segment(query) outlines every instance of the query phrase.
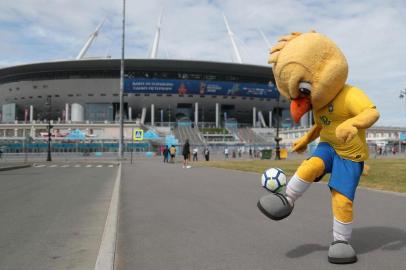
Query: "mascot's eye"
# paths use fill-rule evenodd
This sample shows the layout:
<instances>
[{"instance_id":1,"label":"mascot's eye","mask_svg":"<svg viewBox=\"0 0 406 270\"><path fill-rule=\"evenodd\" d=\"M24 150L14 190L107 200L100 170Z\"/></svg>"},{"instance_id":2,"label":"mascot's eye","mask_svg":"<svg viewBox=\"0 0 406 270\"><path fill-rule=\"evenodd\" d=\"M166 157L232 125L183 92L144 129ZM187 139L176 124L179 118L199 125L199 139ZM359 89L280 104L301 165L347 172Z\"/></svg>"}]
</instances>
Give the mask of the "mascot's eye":
<instances>
[{"instance_id":1,"label":"mascot's eye","mask_svg":"<svg viewBox=\"0 0 406 270\"><path fill-rule=\"evenodd\" d=\"M312 90L312 85L308 82L300 82L299 85L299 92L305 95L310 95Z\"/></svg>"}]
</instances>

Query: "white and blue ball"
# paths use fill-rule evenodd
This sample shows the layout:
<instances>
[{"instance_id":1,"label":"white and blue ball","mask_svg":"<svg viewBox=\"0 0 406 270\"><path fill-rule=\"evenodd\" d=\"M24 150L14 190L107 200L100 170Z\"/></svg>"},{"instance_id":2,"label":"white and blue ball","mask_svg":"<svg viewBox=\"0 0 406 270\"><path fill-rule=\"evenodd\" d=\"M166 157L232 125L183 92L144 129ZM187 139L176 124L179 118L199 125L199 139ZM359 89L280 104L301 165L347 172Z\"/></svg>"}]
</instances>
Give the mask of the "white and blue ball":
<instances>
[{"instance_id":1,"label":"white and blue ball","mask_svg":"<svg viewBox=\"0 0 406 270\"><path fill-rule=\"evenodd\" d=\"M287 183L287 181L285 173L281 169L277 168L272 168L268 169L262 174L261 179L261 183L264 188L274 193L279 193L283 190Z\"/></svg>"}]
</instances>

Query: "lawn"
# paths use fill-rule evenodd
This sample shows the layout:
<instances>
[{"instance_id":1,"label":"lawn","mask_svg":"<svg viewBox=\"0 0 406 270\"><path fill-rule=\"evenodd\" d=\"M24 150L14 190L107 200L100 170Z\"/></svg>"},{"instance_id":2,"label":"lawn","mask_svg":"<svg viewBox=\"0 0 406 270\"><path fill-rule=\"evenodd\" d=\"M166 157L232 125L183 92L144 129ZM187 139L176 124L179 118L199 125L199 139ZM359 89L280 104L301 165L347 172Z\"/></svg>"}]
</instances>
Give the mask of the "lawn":
<instances>
[{"instance_id":1,"label":"lawn","mask_svg":"<svg viewBox=\"0 0 406 270\"><path fill-rule=\"evenodd\" d=\"M369 175L361 177L360 185L366 187L376 189L392 191L406 193L406 159L371 159L365 163L370 166ZM284 160L280 161L270 160L231 160L229 161L219 161L201 162L200 165L204 166L254 172L261 173L266 169L272 167L277 167L283 169L288 176L288 177L292 176L301 162L300 160ZM323 181L328 180L329 176L324 176Z\"/></svg>"}]
</instances>

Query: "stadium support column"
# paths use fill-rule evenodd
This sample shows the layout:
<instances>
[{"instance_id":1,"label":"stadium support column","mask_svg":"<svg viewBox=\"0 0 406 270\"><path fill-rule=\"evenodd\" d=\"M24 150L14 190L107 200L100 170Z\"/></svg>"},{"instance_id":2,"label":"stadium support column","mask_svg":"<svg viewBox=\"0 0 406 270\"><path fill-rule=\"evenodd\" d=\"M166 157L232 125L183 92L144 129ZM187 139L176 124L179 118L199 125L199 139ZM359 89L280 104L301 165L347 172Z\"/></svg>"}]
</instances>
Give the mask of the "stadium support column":
<instances>
[{"instance_id":1,"label":"stadium support column","mask_svg":"<svg viewBox=\"0 0 406 270\"><path fill-rule=\"evenodd\" d=\"M155 114L155 107L154 109L155 105L153 104L151 104L151 126L154 126Z\"/></svg>"},{"instance_id":2,"label":"stadium support column","mask_svg":"<svg viewBox=\"0 0 406 270\"><path fill-rule=\"evenodd\" d=\"M272 111L269 111L269 127L272 128Z\"/></svg>"},{"instance_id":3,"label":"stadium support column","mask_svg":"<svg viewBox=\"0 0 406 270\"><path fill-rule=\"evenodd\" d=\"M128 120L131 121L132 121L132 107L129 107L128 110Z\"/></svg>"},{"instance_id":4,"label":"stadium support column","mask_svg":"<svg viewBox=\"0 0 406 270\"><path fill-rule=\"evenodd\" d=\"M256 116L257 112L256 111L256 107L253 107L253 128L257 127L256 126Z\"/></svg>"},{"instance_id":5,"label":"stadium support column","mask_svg":"<svg viewBox=\"0 0 406 270\"><path fill-rule=\"evenodd\" d=\"M215 114L216 128L219 128L219 115L220 111L219 107L219 103L216 103L215 108Z\"/></svg>"},{"instance_id":6,"label":"stadium support column","mask_svg":"<svg viewBox=\"0 0 406 270\"><path fill-rule=\"evenodd\" d=\"M68 122L69 120L69 112L70 114L69 109L69 105L67 102L65 105L65 122Z\"/></svg>"},{"instance_id":7,"label":"stadium support column","mask_svg":"<svg viewBox=\"0 0 406 270\"><path fill-rule=\"evenodd\" d=\"M33 105L30 105L29 120L31 124L33 121L34 108Z\"/></svg>"},{"instance_id":8,"label":"stadium support column","mask_svg":"<svg viewBox=\"0 0 406 270\"><path fill-rule=\"evenodd\" d=\"M195 111L194 120L195 124L194 125L196 129L198 126L198 102L196 102L195 105Z\"/></svg>"}]
</instances>

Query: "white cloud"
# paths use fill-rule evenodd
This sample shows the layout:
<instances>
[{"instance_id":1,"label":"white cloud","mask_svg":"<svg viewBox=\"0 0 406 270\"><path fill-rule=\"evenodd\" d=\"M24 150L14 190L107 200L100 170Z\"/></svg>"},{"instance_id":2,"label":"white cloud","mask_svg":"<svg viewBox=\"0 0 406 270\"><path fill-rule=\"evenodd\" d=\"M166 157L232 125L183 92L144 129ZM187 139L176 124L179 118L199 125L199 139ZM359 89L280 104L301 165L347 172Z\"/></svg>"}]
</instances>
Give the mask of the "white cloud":
<instances>
[{"instance_id":1,"label":"white cloud","mask_svg":"<svg viewBox=\"0 0 406 270\"><path fill-rule=\"evenodd\" d=\"M267 48L258 31L262 29L271 43L275 43L279 37L293 31L306 31L313 29L325 34L335 41L346 55L350 66L349 82L355 84L366 91L382 112L381 125L406 125L405 108L398 98L399 91L405 87L406 60L406 35L405 2L401 0L390 0L386 1L374 0L353 1L291 0L280 1L258 0L173 0L169 1L159 0L141 1L127 0L126 56L134 58L147 58L155 33L155 27L161 8L165 9L164 14L159 56L165 58L168 54L170 58L197 59L220 61L232 61L232 52L222 17L222 11L226 14L233 31L236 35L245 62L265 65L267 56ZM89 52L89 56L103 56L108 53L115 57L120 57L121 27L121 1L101 0L15 0L0 2L0 34L2 38L0 45L0 65L4 65L35 61L43 61L75 57L90 34L105 15L108 20Z\"/></svg>"}]
</instances>

